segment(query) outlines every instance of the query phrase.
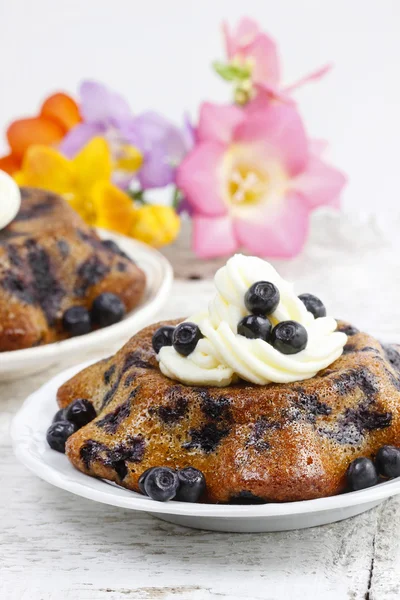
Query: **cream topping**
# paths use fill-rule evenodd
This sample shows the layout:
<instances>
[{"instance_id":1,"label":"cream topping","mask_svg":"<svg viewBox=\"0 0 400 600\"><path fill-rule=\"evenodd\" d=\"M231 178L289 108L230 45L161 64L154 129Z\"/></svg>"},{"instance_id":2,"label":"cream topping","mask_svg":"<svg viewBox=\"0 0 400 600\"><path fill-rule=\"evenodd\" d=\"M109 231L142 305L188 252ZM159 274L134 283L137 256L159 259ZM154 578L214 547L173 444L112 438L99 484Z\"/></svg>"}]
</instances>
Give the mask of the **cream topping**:
<instances>
[{"instance_id":1,"label":"cream topping","mask_svg":"<svg viewBox=\"0 0 400 600\"><path fill-rule=\"evenodd\" d=\"M271 382L286 383L310 378L333 362L342 354L347 338L346 334L336 331L337 324L335 319L328 316L315 319L294 292L292 284L284 280L269 263L259 258L240 255L235 255L216 273L214 281L217 292L209 304L208 311L197 314L186 320L197 323L204 337L198 343L194 351L187 357L182 356L171 346L164 346L159 353L160 369L167 376L189 385L220 386L227 386L239 377L247 381L260 385L265 385ZM275 311L268 317L273 325L285 320L295 320L307 329L308 339L306 348L296 354L284 354L262 339L249 339L237 333L237 326L240 320L249 313L244 304L245 295L250 286L259 281L269 281L276 285L280 293L280 302Z\"/></svg>"},{"instance_id":2,"label":"cream topping","mask_svg":"<svg viewBox=\"0 0 400 600\"><path fill-rule=\"evenodd\" d=\"M19 187L15 182L8 174L1 170L0 171L0 230L6 227L16 216L19 210L21 202L21 197Z\"/></svg>"}]
</instances>

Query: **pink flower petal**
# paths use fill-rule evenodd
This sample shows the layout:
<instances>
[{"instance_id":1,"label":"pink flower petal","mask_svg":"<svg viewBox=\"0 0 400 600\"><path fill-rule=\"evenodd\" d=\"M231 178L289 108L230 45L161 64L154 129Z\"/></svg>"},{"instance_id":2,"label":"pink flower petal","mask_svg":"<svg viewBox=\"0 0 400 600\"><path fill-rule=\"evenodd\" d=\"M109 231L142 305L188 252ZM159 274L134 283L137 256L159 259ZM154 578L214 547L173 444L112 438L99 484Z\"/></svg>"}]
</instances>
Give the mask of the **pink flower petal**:
<instances>
[{"instance_id":1,"label":"pink flower petal","mask_svg":"<svg viewBox=\"0 0 400 600\"><path fill-rule=\"evenodd\" d=\"M222 216L226 214L227 208L222 198L221 165L225 149L223 144L216 142L203 142L196 145L194 149L186 156L178 168L176 176L176 182L177 186L187 198L190 204L196 211L202 215L211 216Z\"/></svg>"},{"instance_id":2,"label":"pink flower petal","mask_svg":"<svg viewBox=\"0 0 400 600\"><path fill-rule=\"evenodd\" d=\"M266 159L273 159L282 163L289 175L294 176L299 174L306 168L308 160L308 144L304 128L298 112L293 105L281 104L272 104L259 110L252 110L247 114L248 118L236 128L234 137L236 142L243 142L257 146L257 151L264 155Z\"/></svg>"},{"instance_id":3,"label":"pink flower petal","mask_svg":"<svg viewBox=\"0 0 400 600\"><path fill-rule=\"evenodd\" d=\"M198 256L202 258L213 258L219 256L226 256L232 254L238 248L238 244L233 232L232 221L229 216L214 218L204 217L196 214L193 218L193 249Z\"/></svg>"},{"instance_id":4,"label":"pink flower petal","mask_svg":"<svg viewBox=\"0 0 400 600\"><path fill-rule=\"evenodd\" d=\"M201 105L200 111L199 122L197 132L198 140L202 141L213 140L224 143L229 143L232 138L233 132L236 126L244 120L245 116L242 109L235 105L218 105L206 102Z\"/></svg>"},{"instance_id":5,"label":"pink flower petal","mask_svg":"<svg viewBox=\"0 0 400 600\"><path fill-rule=\"evenodd\" d=\"M292 84L284 89L285 93L289 94L297 89L307 83L318 81L323 77L333 68L333 64L327 64L322 67L303 77L293 84Z\"/></svg>"},{"instance_id":6,"label":"pink flower petal","mask_svg":"<svg viewBox=\"0 0 400 600\"><path fill-rule=\"evenodd\" d=\"M261 32L260 28L257 22L252 19L247 17L243 17L239 22L236 29L235 33L235 37L237 41L238 45L243 46L248 44L252 42L255 37Z\"/></svg>"},{"instance_id":7,"label":"pink flower petal","mask_svg":"<svg viewBox=\"0 0 400 600\"><path fill-rule=\"evenodd\" d=\"M253 42L244 48L239 54L254 61L254 66L252 72L252 80L256 83L265 83L274 86L278 86L280 78L280 65L275 42L270 37L263 33L260 33Z\"/></svg>"},{"instance_id":8,"label":"pink flower petal","mask_svg":"<svg viewBox=\"0 0 400 600\"><path fill-rule=\"evenodd\" d=\"M309 141L309 151L311 156L314 156L319 157L325 152L328 147L329 143L325 140L319 139L312 139L310 140Z\"/></svg>"},{"instance_id":9,"label":"pink flower petal","mask_svg":"<svg viewBox=\"0 0 400 600\"><path fill-rule=\"evenodd\" d=\"M302 249L307 238L309 222L309 209L303 198L298 194L291 192L282 200L281 206L265 205L261 207L256 207L251 217L243 218L236 217L234 221L234 231L241 245L253 254L263 257L284 258L290 258L296 256Z\"/></svg>"},{"instance_id":10,"label":"pink flower petal","mask_svg":"<svg viewBox=\"0 0 400 600\"><path fill-rule=\"evenodd\" d=\"M295 103L293 98L276 87L265 83L258 83L254 85L255 97L246 104L246 112L249 112L261 110L274 103L281 102L294 105Z\"/></svg>"},{"instance_id":11,"label":"pink flower petal","mask_svg":"<svg viewBox=\"0 0 400 600\"><path fill-rule=\"evenodd\" d=\"M292 188L303 195L305 200L310 208L314 208L325 205L335 208L340 208L340 194L347 180L344 174L315 157L311 157L306 171L294 179L291 184Z\"/></svg>"},{"instance_id":12,"label":"pink flower petal","mask_svg":"<svg viewBox=\"0 0 400 600\"><path fill-rule=\"evenodd\" d=\"M223 24L223 32L225 40L227 55L229 59L232 59L242 46L251 43L260 31L258 24L254 20L245 17L241 19L235 31L231 33L229 26L225 21Z\"/></svg>"},{"instance_id":13,"label":"pink flower petal","mask_svg":"<svg viewBox=\"0 0 400 600\"><path fill-rule=\"evenodd\" d=\"M231 33L229 27L229 25L225 22L223 22L222 27L223 34L225 45L226 52L228 59L230 59L235 55L236 51L236 45L234 37Z\"/></svg>"}]
</instances>

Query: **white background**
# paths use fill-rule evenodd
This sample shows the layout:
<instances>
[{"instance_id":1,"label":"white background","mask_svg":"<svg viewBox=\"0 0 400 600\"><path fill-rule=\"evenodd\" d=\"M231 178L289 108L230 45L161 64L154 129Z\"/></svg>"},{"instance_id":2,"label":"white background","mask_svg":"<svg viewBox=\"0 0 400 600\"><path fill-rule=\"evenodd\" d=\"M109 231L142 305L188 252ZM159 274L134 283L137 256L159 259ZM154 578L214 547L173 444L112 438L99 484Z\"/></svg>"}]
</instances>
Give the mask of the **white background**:
<instances>
[{"instance_id":1,"label":"white background","mask_svg":"<svg viewBox=\"0 0 400 600\"><path fill-rule=\"evenodd\" d=\"M213 73L209 66L214 58L224 58L219 23L226 18L233 24L243 15L253 16L278 41L284 65L284 81L289 83L316 67L330 61L335 62L335 70L320 83L310 85L296 94L310 134L330 140L329 158L348 173L350 182L344 194L344 205L347 210L397 210L399 202L400 141L400 0L228 0L0 0L0 126L2 130L13 117L33 114L46 93L61 89L75 93L79 81L86 77L97 78L125 94L136 113L152 107L178 122L186 108L194 118L201 100L227 101L230 91ZM2 138L0 150L6 149Z\"/></svg>"}]
</instances>

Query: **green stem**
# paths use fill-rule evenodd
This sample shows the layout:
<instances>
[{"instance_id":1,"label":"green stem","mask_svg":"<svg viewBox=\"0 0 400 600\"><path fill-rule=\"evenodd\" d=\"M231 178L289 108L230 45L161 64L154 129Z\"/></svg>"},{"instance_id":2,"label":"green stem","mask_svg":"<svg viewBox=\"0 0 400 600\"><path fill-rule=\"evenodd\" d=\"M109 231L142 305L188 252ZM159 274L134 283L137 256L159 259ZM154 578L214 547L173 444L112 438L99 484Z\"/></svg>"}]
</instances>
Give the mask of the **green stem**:
<instances>
[{"instance_id":1,"label":"green stem","mask_svg":"<svg viewBox=\"0 0 400 600\"><path fill-rule=\"evenodd\" d=\"M143 205L147 204L144 194L145 194L145 191L141 189L137 190L129 190L127 191L128 195L132 198L132 200L138 203L139 204Z\"/></svg>"},{"instance_id":2,"label":"green stem","mask_svg":"<svg viewBox=\"0 0 400 600\"><path fill-rule=\"evenodd\" d=\"M180 203L182 199L182 194L180 190L176 187L174 189L172 201L172 206L175 211L177 210Z\"/></svg>"}]
</instances>

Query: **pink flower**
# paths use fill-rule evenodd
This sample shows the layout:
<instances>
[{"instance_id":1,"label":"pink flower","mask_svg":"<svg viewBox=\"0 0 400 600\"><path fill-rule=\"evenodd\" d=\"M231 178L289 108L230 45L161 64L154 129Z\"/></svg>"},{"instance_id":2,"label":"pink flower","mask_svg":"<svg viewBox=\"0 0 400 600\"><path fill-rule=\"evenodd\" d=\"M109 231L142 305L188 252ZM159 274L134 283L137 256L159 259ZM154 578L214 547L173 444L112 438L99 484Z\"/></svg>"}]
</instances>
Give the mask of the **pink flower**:
<instances>
[{"instance_id":1,"label":"pink flower","mask_svg":"<svg viewBox=\"0 0 400 600\"><path fill-rule=\"evenodd\" d=\"M276 45L272 38L262 31L256 22L248 18L242 18L235 31L231 31L226 23L222 24L228 60L230 65L248 70L249 78L244 77L237 81L236 94L239 103L244 103L249 99L260 92L267 93L270 98L278 98L287 102L292 102L289 94L296 89L306 83L320 79L332 66L327 65L306 76L302 77L298 82L287 87L281 87L281 70Z\"/></svg>"},{"instance_id":2,"label":"pink flower","mask_svg":"<svg viewBox=\"0 0 400 600\"><path fill-rule=\"evenodd\" d=\"M345 183L345 176L323 162L316 152L321 150L321 143L313 144L308 140L298 113L293 104L274 103L247 110L233 105L221 106L205 103L201 108L196 144L177 170L177 184L193 209L194 249L199 256L206 258L231 254L241 247L256 255L272 257L292 257L299 253L306 241L310 213L316 208L323 205L338 207L340 193Z\"/></svg>"}]
</instances>

